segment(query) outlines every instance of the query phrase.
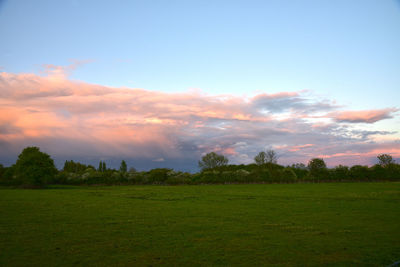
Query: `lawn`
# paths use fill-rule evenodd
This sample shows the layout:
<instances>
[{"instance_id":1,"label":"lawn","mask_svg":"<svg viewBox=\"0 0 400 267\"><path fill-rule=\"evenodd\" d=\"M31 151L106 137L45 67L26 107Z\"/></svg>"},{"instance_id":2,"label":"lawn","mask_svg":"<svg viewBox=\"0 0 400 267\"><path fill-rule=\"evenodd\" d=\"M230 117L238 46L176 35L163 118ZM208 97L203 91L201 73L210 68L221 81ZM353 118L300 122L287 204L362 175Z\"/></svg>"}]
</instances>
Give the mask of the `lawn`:
<instances>
[{"instance_id":1,"label":"lawn","mask_svg":"<svg viewBox=\"0 0 400 267\"><path fill-rule=\"evenodd\" d=\"M57 186L42 190L0 188L0 266L59 266L68 265L91 266L151 266L164 265L183 266L188 265L253 266L262 265L285 266L386 266L400 260L400 183L381 183L270 184L171 186L111 186L107 187Z\"/></svg>"}]
</instances>

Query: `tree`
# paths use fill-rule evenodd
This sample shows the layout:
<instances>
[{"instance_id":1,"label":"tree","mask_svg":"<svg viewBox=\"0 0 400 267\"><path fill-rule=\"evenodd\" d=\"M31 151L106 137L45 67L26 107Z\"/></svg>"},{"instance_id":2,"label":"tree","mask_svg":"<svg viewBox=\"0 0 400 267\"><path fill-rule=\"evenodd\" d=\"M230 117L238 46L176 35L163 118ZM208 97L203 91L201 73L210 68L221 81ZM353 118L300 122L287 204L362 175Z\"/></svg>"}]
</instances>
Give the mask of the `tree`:
<instances>
[{"instance_id":1,"label":"tree","mask_svg":"<svg viewBox=\"0 0 400 267\"><path fill-rule=\"evenodd\" d=\"M101 172L102 172L102 166L103 168L102 161L99 162L98 171Z\"/></svg>"},{"instance_id":2,"label":"tree","mask_svg":"<svg viewBox=\"0 0 400 267\"><path fill-rule=\"evenodd\" d=\"M1 163L0 166L0 184L4 182L5 178L4 180L4 173L6 172L6 168L4 168L4 167Z\"/></svg>"},{"instance_id":3,"label":"tree","mask_svg":"<svg viewBox=\"0 0 400 267\"><path fill-rule=\"evenodd\" d=\"M226 166L228 162L228 160L225 156L217 154L218 153L213 152L205 154L198 163L199 167L203 170L212 169L217 167Z\"/></svg>"},{"instance_id":4,"label":"tree","mask_svg":"<svg viewBox=\"0 0 400 267\"><path fill-rule=\"evenodd\" d=\"M5 169L3 165L1 163L0 165L0 179L1 179L3 174L5 171Z\"/></svg>"},{"instance_id":5,"label":"tree","mask_svg":"<svg viewBox=\"0 0 400 267\"><path fill-rule=\"evenodd\" d=\"M85 171L88 167L87 165L79 163L80 162L74 162L73 160L69 161L67 159L64 164L63 171L71 173L84 173Z\"/></svg>"},{"instance_id":6,"label":"tree","mask_svg":"<svg viewBox=\"0 0 400 267\"><path fill-rule=\"evenodd\" d=\"M105 172L107 170L106 165L106 163L102 161L100 161L99 164L98 171L101 172Z\"/></svg>"},{"instance_id":7,"label":"tree","mask_svg":"<svg viewBox=\"0 0 400 267\"><path fill-rule=\"evenodd\" d=\"M381 154L377 156L378 160L379 160L379 164L383 167L385 167L395 162L392 157L391 155L387 154Z\"/></svg>"},{"instance_id":8,"label":"tree","mask_svg":"<svg viewBox=\"0 0 400 267\"><path fill-rule=\"evenodd\" d=\"M18 159L15 165L15 169L14 173L17 179L23 186L34 187L40 187L51 181L54 177L58 170L55 167L53 159L49 155L45 153L40 151L39 147L26 147L18 157Z\"/></svg>"},{"instance_id":9,"label":"tree","mask_svg":"<svg viewBox=\"0 0 400 267\"><path fill-rule=\"evenodd\" d=\"M127 165L125 161L123 159L120 166L120 172L125 173L127 172Z\"/></svg>"},{"instance_id":10,"label":"tree","mask_svg":"<svg viewBox=\"0 0 400 267\"><path fill-rule=\"evenodd\" d=\"M106 163L104 161L102 164L102 170L103 172L107 171Z\"/></svg>"},{"instance_id":11,"label":"tree","mask_svg":"<svg viewBox=\"0 0 400 267\"><path fill-rule=\"evenodd\" d=\"M276 164L277 162L278 155L277 154L274 150L267 150L266 153L266 159L268 163L272 163Z\"/></svg>"},{"instance_id":12,"label":"tree","mask_svg":"<svg viewBox=\"0 0 400 267\"><path fill-rule=\"evenodd\" d=\"M262 151L254 158L256 164L259 165L263 165L268 163L272 163L276 164L277 162L277 155L275 151L273 150L267 150L266 152Z\"/></svg>"},{"instance_id":13,"label":"tree","mask_svg":"<svg viewBox=\"0 0 400 267\"><path fill-rule=\"evenodd\" d=\"M267 160L266 159L267 155L266 152L262 151L263 152L259 152L259 154L255 156L255 158L254 159L256 164L258 165L262 165L266 164Z\"/></svg>"},{"instance_id":14,"label":"tree","mask_svg":"<svg viewBox=\"0 0 400 267\"><path fill-rule=\"evenodd\" d=\"M311 176L315 178L327 178L325 177L327 174L327 168L325 163L323 159L321 158L314 158L310 160L308 164L308 167L310 171Z\"/></svg>"}]
</instances>

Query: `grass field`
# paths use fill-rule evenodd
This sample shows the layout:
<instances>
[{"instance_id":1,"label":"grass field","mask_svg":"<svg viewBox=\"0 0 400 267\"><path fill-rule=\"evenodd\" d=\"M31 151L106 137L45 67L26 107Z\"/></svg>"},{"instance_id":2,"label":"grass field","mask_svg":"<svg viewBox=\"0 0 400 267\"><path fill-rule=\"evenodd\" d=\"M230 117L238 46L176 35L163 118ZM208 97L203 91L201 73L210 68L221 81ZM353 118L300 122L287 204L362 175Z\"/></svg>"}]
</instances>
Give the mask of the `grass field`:
<instances>
[{"instance_id":1,"label":"grass field","mask_svg":"<svg viewBox=\"0 0 400 267\"><path fill-rule=\"evenodd\" d=\"M106 266L115 265L124 266L191 265L252 266L263 265L286 266L387 266L400 259L400 183L327 183L323 184L280 184L169 186L54 187L43 190L29 190L0 188L0 266L38 266L87 265Z\"/></svg>"}]
</instances>

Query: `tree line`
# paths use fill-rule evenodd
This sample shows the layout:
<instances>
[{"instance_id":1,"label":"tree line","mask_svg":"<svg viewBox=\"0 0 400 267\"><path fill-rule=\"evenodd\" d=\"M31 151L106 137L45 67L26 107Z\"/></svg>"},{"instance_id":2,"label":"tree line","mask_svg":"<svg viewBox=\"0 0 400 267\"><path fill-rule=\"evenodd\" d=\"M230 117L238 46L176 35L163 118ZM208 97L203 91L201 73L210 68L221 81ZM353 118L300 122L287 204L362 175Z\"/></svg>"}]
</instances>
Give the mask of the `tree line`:
<instances>
[{"instance_id":1,"label":"tree line","mask_svg":"<svg viewBox=\"0 0 400 267\"><path fill-rule=\"evenodd\" d=\"M63 167L60 171L55 167L53 159L37 147L27 147L21 152L15 164L9 167L5 167L0 164L0 184L33 188L39 188L51 184L85 185L98 184L112 185L121 184L164 184L175 185L179 184L238 183L284 183L307 182L352 181L400 181L400 167L389 154L381 154L377 156L378 163L370 167L361 165L347 166L339 165L329 169L322 158L312 158L307 165L300 163L284 166L277 164L278 156L274 150L262 151L255 156L254 163L237 165L229 164L228 158L223 155L212 152L202 156L198 163L200 171L195 173L182 172L167 168L158 168L147 171L138 171L132 167L128 169L126 162L122 160L119 169L107 168L106 161L100 161L97 168L71 160L65 162Z\"/></svg>"}]
</instances>

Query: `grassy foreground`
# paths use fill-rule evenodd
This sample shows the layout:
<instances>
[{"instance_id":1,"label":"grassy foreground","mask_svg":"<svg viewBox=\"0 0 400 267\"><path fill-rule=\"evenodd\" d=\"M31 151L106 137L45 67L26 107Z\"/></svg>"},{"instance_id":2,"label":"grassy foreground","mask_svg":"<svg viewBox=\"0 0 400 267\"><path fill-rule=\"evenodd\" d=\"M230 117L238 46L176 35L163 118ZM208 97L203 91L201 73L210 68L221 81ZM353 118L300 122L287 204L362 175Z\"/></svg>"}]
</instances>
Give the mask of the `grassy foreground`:
<instances>
[{"instance_id":1,"label":"grassy foreground","mask_svg":"<svg viewBox=\"0 0 400 267\"><path fill-rule=\"evenodd\" d=\"M386 266L400 259L400 183L327 183L323 184L298 184L171 186L56 187L43 190L29 190L0 188L0 266L26 266L89 265L104 266L117 265L121 266L192 265L227 265L252 266L263 265L286 266Z\"/></svg>"}]
</instances>

